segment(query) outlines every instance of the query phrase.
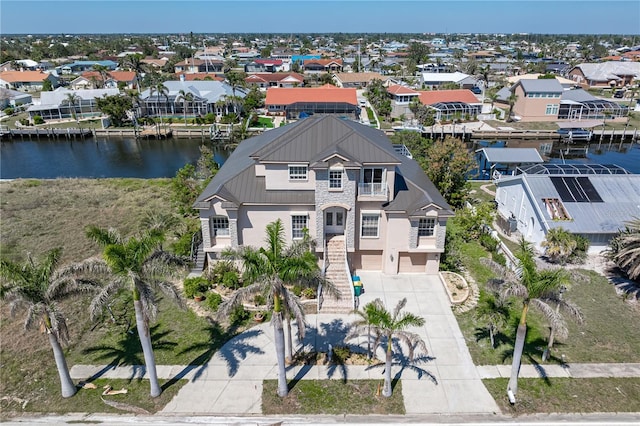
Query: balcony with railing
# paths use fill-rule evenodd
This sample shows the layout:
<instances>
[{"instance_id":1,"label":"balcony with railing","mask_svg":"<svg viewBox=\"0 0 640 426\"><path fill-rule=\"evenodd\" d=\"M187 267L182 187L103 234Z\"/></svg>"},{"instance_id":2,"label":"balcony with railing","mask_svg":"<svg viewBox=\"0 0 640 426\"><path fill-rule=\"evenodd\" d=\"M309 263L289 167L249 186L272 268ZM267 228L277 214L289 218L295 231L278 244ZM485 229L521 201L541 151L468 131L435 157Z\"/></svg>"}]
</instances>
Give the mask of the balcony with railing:
<instances>
[{"instance_id":1,"label":"balcony with railing","mask_svg":"<svg viewBox=\"0 0 640 426\"><path fill-rule=\"evenodd\" d=\"M360 200L364 198L369 199L373 199L388 200L388 187L386 182L379 183L365 182L363 183L358 183L358 199Z\"/></svg>"}]
</instances>

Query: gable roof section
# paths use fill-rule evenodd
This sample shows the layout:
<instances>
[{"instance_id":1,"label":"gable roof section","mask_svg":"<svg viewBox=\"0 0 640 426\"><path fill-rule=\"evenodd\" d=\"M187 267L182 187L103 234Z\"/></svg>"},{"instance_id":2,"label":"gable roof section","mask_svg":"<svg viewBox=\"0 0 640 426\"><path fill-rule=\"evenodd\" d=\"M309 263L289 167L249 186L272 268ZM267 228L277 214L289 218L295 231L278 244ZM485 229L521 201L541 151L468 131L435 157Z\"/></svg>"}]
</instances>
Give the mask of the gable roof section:
<instances>
[{"instance_id":1,"label":"gable roof section","mask_svg":"<svg viewBox=\"0 0 640 426\"><path fill-rule=\"evenodd\" d=\"M439 102L461 102L471 104L480 103L477 97L469 89L462 89L458 90L449 90L427 91L422 91L418 92L421 103L425 105L432 105Z\"/></svg>"},{"instance_id":2,"label":"gable roof section","mask_svg":"<svg viewBox=\"0 0 640 426\"><path fill-rule=\"evenodd\" d=\"M514 90L518 85L522 87L525 93L562 93L564 89L560 83L555 79L522 79L511 89Z\"/></svg>"},{"instance_id":3,"label":"gable roof section","mask_svg":"<svg viewBox=\"0 0 640 426\"><path fill-rule=\"evenodd\" d=\"M265 102L266 105L288 105L299 102L304 102L323 103L332 102L345 103L353 105L357 105L357 98L356 89L350 88L340 88L330 85L326 85L318 88L288 88L272 87L267 90Z\"/></svg>"},{"instance_id":4,"label":"gable roof section","mask_svg":"<svg viewBox=\"0 0 640 426\"><path fill-rule=\"evenodd\" d=\"M426 82L453 82L458 83L467 78L471 76L470 75L457 71L453 73L431 73L425 72L421 73L422 80Z\"/></svg>"},{"instance_id":5,"label":"gable roof section","mask_svg":"<svg viewBox=\"0 0 640 426\"><path fill-rule=\"evenodd\" d=\"M637 78L640 77L640 62L614 61L606 61L608 62L596 63L584 63L577 65L573 69L580 69L586 79L596 81L604 81L619 80L621 75L633 75Z\"/></svg>"},{"instance_id":6,"label":"gable roof section","mask_svg":"<svg viewBox=\"0 0 640 426\"><path fill-rule=\"evenodd\" d=\"M360 73L338 73L334 74L334 77L343 83L369 82L376 79L383 81L383 82L389 79L389 76L384 76L376 72L362 72Z\"/></svg>"},{"instance_id":7,"label":"gable roof section","mask_svg":"<svg viewBox=\"0 0 640 426\"><path fill-rule=\"evenodd\" d=\"M397 85L392 85L387 88L387 92L394 95L416 95L420 94L416 91L408 87L395 84Z\"/></svg>"},{"instance_id":8,"label":"gable roof section","mask_svg":"<svg viewBox=\"0 0 640 426\"><path fill-rule=\"evenodd\" d=\"M254 73L245 78L245 81L249 83L256 82L269 82L290 81L294 82L298 81L303 84L304 80L304 77L297 73L292 72L288 73Z\"/></svg>"},{"instance_id":9,"label":"gable roof section","mask_svg":"<svg viewBox=\"0 0 640 426\"><path fill-rule=\"evenodd\" d=\"M305 59L303 63L304 65L305 66L313 64L317 64L326 67L332 64L336 64L337 65L342 66L343 62L342 59Z\"/></svg>"},{"instance_id":10,"label":"gable roof section","mask_svg":"<svg viewBox=\"0 0 640 426\"><path fill-rule=\"evenodd\" d=\"M13 83L18 82L41 82L48 78L50 75L41 71L5 71L0 73L0 79L4 80L4 81Z\"/></svg>"},{"instance_id":11,"label":"gable roof section","mask_svg":"<svg viewBox=\"0 0 640 426\"><path fill-rule=\"evenodd\" d=\"M129 71L107 71L107 77L116 80L116 81L129 82L134 80L136 76L135 72ZM81 77L88 79L92 77L99 79L103 78L100 73L96 71L88 71L81 74Z\"/></svg>"}]
</instances>

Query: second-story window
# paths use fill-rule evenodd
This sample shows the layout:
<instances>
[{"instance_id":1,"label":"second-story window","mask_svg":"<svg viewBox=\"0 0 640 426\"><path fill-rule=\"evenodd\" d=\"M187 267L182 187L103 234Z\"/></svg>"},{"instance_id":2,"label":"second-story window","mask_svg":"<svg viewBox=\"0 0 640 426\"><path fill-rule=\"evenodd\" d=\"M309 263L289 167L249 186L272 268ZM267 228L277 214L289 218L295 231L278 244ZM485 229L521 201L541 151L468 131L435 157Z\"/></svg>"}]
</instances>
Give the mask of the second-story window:
<instances>
[{"instance_id":1,"label":"second-story window","mask_svg":"<svg viewBox=\"0 0 640 426\"><path fill-rule=\"evenodd\" d=\"M290 165L289 168L289 180L306 180L308 179L307 172L307 166L301 165Z\"/></svg>"},{"instance_id":2,"label":"second-story window","mask_svg":"<svg viewBox=\"0 0 640 426\"><path fill-rule=\"evenodd\" d=\"M435 218L421 218L419 222L418 235L420 237L426 237L433 236L435 231Z\"/></svg>"},{"instance_id":3,"label":"second-story window","mask_svg":"<svg viewBox=\"0 0 640 426\"><path fill-rule=\"evenodd\" d=\"M342 189L342 182L343 174L342 170L330 170L329 173L329 189L335 189L333 190Z\"/></svg>"},{"instance_id":4,"label":"second-story window","mask_svg":"<svg viewBox=\"0 0 640 426\"><path fill-rule=\"evenodd\" d=\"M212 230L214 236L229 236L229 223L227 217L220 216L216 216L211 219L212 223Z\"/></svg>"}]
</instances>

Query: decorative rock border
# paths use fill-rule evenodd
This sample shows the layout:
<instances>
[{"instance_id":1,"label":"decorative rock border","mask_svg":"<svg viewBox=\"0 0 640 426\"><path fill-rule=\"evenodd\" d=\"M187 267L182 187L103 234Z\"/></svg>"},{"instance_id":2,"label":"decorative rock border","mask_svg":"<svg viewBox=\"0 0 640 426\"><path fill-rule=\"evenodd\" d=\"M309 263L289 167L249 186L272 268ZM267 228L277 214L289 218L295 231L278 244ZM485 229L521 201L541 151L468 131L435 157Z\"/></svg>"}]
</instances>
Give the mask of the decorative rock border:
<instances>
[{"instance_id":1,"label":"decorative rock border","mask_svg":"<svg viewBox=\"0 0 640 426\"><path fill-rule=\"evenodd\" d=\"M450 302L454 305L461 305L467 300L470 294L470 288L465 278L459 274L447 271L441 271L439 273L443 282L445 285L445 289L449 297Z\"/></svg>"}]
</instances>

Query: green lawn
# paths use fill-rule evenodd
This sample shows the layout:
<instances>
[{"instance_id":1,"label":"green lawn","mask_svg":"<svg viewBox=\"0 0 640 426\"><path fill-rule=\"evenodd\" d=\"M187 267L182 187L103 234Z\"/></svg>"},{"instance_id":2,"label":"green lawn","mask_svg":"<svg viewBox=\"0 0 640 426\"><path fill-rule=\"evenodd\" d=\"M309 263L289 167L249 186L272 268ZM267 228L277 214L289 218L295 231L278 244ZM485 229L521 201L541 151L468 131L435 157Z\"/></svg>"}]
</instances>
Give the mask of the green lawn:
<instances>
[{"instance_id":1,"label":"green lawn","mask_svg":"<svg viewBox=\"0 0 640 426\"><path fill-rule=\"evenodd\" d=\"M486 185L489 190L495 192L495 185L489 181L473 181L468 183L470 190L470 198L482 202L491 202L495 200L495 196L488 193L479 187Z\"/></svg>"},{"instance_id":2,"label":"green lawn","mask_svg":"<svg viewBox=\"0 0 640 426\"><path fill-rule=\"evenodd\" d=\"M564 341L556 340L550 362L560 362L563 354L567 363L612 362L640 362L640 329L638 325L640 313L637 306L627 303L617 295L613 286L603 277L591 271L582 270L581 272L587 279L583 281L574 278L572 285L565 295L567 299L572 301L580 307L585 317L585 324L579 325L569 320L569 337ZM510 324L497 337L497 348L491 349L487 332L474 316L474 310L457 315L457 319L476 365L487 364L510 364L513 348L513 343L519 312L522 306L521 302L515 301ZM540 313L532 309L528 317L528 332L523 363L541 362L542 351L546 345L549 331ZM462 244L461 250L466 267L481 288L493 274L490 270L479 263L478 258L487 255L483 247L477 242L467 242Z\"/></svg>"},{"instance_id":3,"label":"green lawn","mask_svg":"<svg viewBox=\"0 0 640 426\"><path fill-rule=\"evenodd\" d=\"M393 389L393 394L389 399L378 394L378 387L382 385L381 380L349 380L345 382L341 380L304 380L289 382L290 390L288 396L284 398L277 396L277 380L265 380L263 384L262 403L262 413L266 415L279 414L283 415L294 414L328 414L332 415L349 414L363 415L376 414L405 414L404 405L401 388L401 381L397 381Z\"/></svg>"},{"instance_id":4,"label":"green lawn","mask_svg":"<svg viewBox=\"0 0 640 426\"><path fill-rule=\"evenodd\" d=\"M539 379L519 379L516 404L512 406L507 399L506 390L508 379L497 379L483 380L483 382L498 404L503 414L515 416L536 413L573 413L622 412L640 412L640 378L599 378L587 379L551 378L547 380Z\"/></svg>"}]
</instances>

